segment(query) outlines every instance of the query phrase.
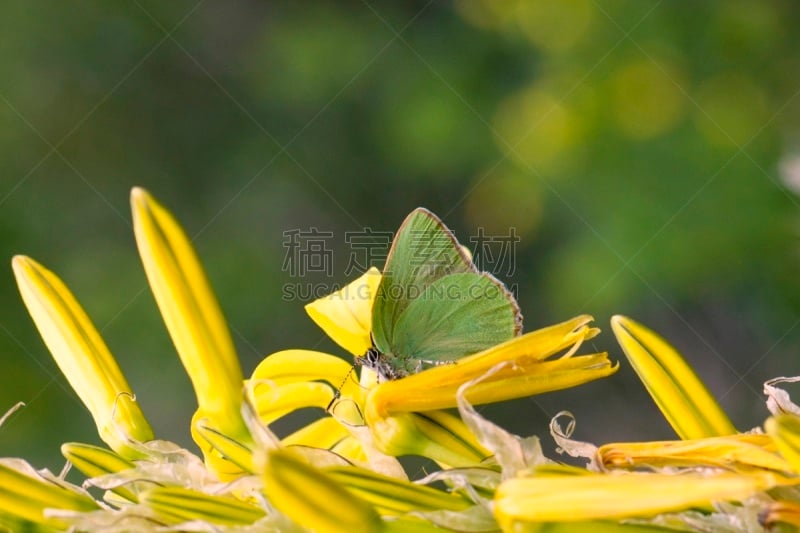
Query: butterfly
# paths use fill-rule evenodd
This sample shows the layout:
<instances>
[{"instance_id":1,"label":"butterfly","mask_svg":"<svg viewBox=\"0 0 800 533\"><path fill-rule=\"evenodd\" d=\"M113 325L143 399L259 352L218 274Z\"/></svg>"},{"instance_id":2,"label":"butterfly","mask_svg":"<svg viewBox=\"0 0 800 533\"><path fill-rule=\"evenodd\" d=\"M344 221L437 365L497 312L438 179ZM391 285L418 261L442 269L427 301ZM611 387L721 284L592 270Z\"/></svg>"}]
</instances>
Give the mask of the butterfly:
<instances>
[{"instance_id":1,"label":"butterfly","mask_svg":"<svg viewBox=\"0 0 800 533\"><path fill-rule=\"evenodd\" d=\"M438 217L425 208L417 208L408 215L396 233L388 255L372 308L372 346L362 357L356 357L355 362L375 371L382 381L399 379L433 366L450 363L508 340L520 334L522 329L522 316L515 298L502 283L489 273L479 271L468 254Z\"/></svg>"}]
</instances>

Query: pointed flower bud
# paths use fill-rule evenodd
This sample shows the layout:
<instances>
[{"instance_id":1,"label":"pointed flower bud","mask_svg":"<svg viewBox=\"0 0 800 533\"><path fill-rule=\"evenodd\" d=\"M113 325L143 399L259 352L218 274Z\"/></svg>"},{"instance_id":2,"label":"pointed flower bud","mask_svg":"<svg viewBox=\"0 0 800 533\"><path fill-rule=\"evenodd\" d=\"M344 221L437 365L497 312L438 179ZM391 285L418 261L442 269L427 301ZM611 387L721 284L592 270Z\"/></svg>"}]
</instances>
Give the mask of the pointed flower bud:
<instances>
[{"instance_id":1,"label":"pointed flower bud","mask_svg":"<svg viewBox=\"0 0 800 533\"><path fill-rule=\"evenodd\" d=\"M135 400L127 381L97 330L67 287L56 275L28 257L18 255L11 261L22 298L44 341L63 374L93 417L100 436L110 447L125 457L139 457L139 453L129 446L130 439L142 442L154 439L152 430Z\"/></svg>"},{"instance_id":2,"label":"pointed flower bud","mask_svg":"<svg viewBox=\"0 0 800 533\"><path fill-rule=\"evenodd\" d=\"M624 316L616 315L611 321L613 331L630 362L660 410L681 439L696 439L736 434L736 430L727 416L700 379L677 351L666 341L651 330Z\"/></svg>"},{"instance_id":3,"label":"pointed flower bud","mask_svg":"<svg viewBox=\"0 0 800 533\"><path fill-rule=\"evenodd\" d=\"M166 209L141 188L134 188L131 197L135 235L140 254L150 286L176 349L193 385L199 406L198 412L199 418L208 418L213 426L238 442L248 442L249 434L241 414L243 376L227 325L201 265L190 241L181 227ZM206 454L210 449L207 443L198 442Z\"/></svg>"},{"instance_id":4,"label":"pointed flower bud","mask_svg":"<svg viewBox=\"0 0 800 533\"><path fill-rule=\"evenodd\" d=\"M329 474L306 463L287 450L278 449L269 451L263 474L265 495L276 509L299 525L315 531L324 531L334 533L351 533L355 531L372 532L382 531L384 525L373 506L349 491Z\"/></svg>"}]
</instances>

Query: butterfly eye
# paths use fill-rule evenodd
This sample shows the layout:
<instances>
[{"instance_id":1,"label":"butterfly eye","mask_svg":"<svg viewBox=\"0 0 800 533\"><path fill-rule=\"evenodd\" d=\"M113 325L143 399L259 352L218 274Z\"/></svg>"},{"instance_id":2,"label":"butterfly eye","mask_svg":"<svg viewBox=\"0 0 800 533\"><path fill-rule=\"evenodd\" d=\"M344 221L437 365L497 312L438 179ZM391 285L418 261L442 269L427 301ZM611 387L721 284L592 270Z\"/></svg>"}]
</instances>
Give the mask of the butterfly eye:
<instances>
[{"instance_id":1,"label":"butterfly eye","mask_svg":"<svg viewBox=\"0 0 800 533\"><path fill-rule=\"evenodd\" d=\"M378 350L374 348L370 348L366 353L366 357L367 361L371 364L377 364L379 360L379 354Z\"/></svg>"}]
</instances>

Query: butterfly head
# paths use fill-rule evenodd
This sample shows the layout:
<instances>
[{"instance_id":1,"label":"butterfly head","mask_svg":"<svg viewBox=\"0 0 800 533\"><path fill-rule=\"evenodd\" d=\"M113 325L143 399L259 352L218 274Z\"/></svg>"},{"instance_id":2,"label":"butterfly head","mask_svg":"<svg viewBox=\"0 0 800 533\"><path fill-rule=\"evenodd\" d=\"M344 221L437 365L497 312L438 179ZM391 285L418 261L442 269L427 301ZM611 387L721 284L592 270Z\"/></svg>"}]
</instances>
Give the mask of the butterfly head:
<instances>
[{"instance_id":1,"label":"butterfly head","mask_svg":"<svg viewBox=\"0 0 800 533\"><path fill-rule=\"evenodd\" d=\"M378 374L379 381L389 381L399 379L409 374L401 368L397 367L394 360L396 359L383 353L374 346L367 350L363 356L356 357L354 361L356 365L361 365L372 370Z\"/></svg>"},{"instance_id":2,"label":"butterfly head","mask_svg":"<svg viewBox=\"0 0 800 533\"><path fill-rule=\"evenodd\" d=\"M381 360L381 354L379 350L373 346L374 347L369 348L363 357L364 361L364 365L370 368L373 368L378 365Z\"/></svg>"}]
</instances>

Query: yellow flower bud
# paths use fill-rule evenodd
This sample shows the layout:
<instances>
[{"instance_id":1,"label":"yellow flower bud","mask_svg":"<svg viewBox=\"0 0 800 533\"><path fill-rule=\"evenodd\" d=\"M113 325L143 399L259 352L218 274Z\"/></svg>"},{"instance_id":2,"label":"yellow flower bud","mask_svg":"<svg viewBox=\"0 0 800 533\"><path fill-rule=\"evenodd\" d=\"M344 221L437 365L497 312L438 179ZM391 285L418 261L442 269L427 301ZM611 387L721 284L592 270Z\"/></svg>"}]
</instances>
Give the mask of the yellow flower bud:
<instances>
[{"instance_id":1,"label":"yellow flower bud","mask_svg":"<svg viewBox=\"0 0 800 533\"><path fill-rule=\"evenodd\" d=\"M198 418L208 418L213 426L230 437L241 442L249 442L250 436L241 414L243 378L237 355L226 323L206 276L188 237L173 217L143 189L134 187L131 197L135 235L140 254L150 286L176 349L193 385L198 403Z\"/></svg>"},{"instance_id":2,"label":"yellow flower bud","mask_svg":"<svg viewBox=\"0 0 800 533\"><path fill-rule=\"evenodd\" d=\"M626 317L617 315L611 321L613 331L630 362L659 408L681 439L695 439L728 435L737 433L732 423L700 379L677 351L662 338L649 329Z\"/></svg>"},{"instance_id":3,"label":"yellow flower bud","mask_svg":"<svg viewBox=\"0 0 800 533\"><path fill-rule=\"evenodd\" d=\"M375 532L383 530L384 525L374 508L367 502L353 494L335 480L330 474L309 465L287 450L278 449L269 451L263 474L265 495L276 509L299 525L315 531L323 531L332 533Z\"/></svg>"},{"instance_id":4,"label":"yellow flower bud","mask_svg":"<svg viewBox=\"0 0 800 533\"><path fill-rule=\"evenodd\" d=\"M113 450L126 457L135 458L141 455L130 446L131 439L141 442L153 439L152 429L141 411L125 378L99 333L67 287L56 275L28 257L15 256L12 264L22 298L44 341L62 372L93 417L100 436Z\"/></svg>"}]
</instances>

